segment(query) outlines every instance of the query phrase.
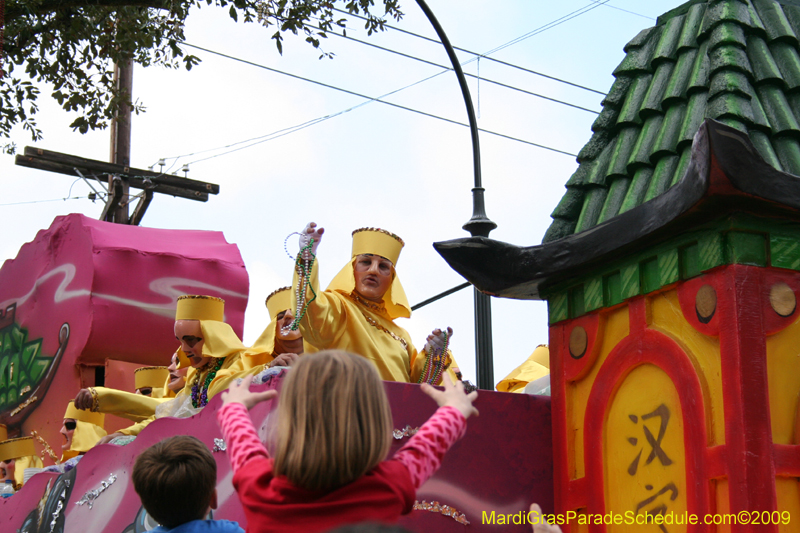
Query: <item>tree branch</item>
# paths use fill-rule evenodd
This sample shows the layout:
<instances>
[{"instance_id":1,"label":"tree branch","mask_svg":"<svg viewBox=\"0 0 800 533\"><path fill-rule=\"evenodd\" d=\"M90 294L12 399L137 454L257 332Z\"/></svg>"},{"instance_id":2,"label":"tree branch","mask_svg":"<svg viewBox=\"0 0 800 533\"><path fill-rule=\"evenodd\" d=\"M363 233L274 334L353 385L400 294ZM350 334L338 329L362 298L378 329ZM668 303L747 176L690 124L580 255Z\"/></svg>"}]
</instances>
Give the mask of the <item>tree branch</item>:
<instances>
[{"instance_id":1,"label":"tree branch","mask_svg":"<svg viewBox=\"0 0 800 533\"><path fill-rule=\"evenodd\" d=\"M109 7L113 8L134 7L143 7L161 9L169 9L172 4L172 0L46 0L32 10L22 2L17 2L10 5L6 5L4 16L4 24L8 24L11 21L19 17L27 15L39 15L62 10L67 9L83 7Z\"/></svg>"}]
</instances>

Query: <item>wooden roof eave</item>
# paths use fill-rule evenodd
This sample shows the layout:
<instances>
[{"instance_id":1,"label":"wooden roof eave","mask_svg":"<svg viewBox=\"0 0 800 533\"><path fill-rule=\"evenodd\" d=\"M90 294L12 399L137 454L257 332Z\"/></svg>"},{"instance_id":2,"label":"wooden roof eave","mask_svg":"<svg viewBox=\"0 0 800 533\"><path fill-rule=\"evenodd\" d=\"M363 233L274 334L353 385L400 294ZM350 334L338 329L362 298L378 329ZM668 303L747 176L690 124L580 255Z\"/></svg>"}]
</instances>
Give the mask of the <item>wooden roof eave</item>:
<instances>
[{"instance_id":1,"label":"wooden roof eave","mask_svg":"<svg viewBox=\"0 0 800 533\"><path fill-rule=\"evenodd\" d=\"M800 178L777 170L762 159L746 134L711 119L702 124L693 140L691 162L685 174L677 184L657 197L590 229L543 245L522 247L483 237L464 238L434 243L434 247L450 266L480 290L495 296L518 299L542 299L541 287L590 273L594 267L618 258L625 253L654 245L682 232L730 213L745 211L773 216L784 211L792 218L800 220Z\"/></svg>"}]
</instances>

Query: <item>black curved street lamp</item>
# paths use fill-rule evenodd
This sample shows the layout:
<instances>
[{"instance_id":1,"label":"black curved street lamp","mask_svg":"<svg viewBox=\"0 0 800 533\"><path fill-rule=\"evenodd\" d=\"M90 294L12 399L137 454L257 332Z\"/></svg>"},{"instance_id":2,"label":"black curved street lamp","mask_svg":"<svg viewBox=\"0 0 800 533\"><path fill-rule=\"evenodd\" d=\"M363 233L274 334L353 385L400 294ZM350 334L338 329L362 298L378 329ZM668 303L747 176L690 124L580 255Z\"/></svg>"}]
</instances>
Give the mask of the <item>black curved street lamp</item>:
<instances>
[{"instance_id":1,"label":"black curved street lamp","mask_svg":"<svg viewBox=\"0 0 800 533\"><path fill-rule=\"evenodd\" d=\"M467 110L472 141L474 174L473 201L473 213L471 219L461 227L473 236L488 237L490 232L498 226L485 215L484 191L481 180L480 149L477 122L471 97L466 80L454 50L440 24L424 0L416 0L418 4L433 26L447 52L458 80ZM491 314L491 304L490 297L474 288L475 318L476 363L477 384L480 389L494 390Z\"/></svg>"}]
</instances>

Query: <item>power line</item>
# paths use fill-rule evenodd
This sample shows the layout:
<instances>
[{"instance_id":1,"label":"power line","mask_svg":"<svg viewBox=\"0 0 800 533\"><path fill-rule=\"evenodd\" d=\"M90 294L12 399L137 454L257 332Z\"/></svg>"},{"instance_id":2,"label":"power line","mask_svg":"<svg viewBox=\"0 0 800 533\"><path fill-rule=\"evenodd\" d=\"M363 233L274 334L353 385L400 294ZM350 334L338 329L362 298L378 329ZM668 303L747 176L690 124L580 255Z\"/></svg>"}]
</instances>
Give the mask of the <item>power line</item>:
<instances>
[{"instance_id":1,"label":"power line","mask_svg":"<svg viewBox=\"0 0 800 533\"><path fill-rule=\"evenodd\" d=\"M477 76L473 74L464 72L465 76L530 95L595 114L599 115L600 112L564 101L536 93L517 87L505 84L488 78ZM339 34L333 32L333 35L378 49L384 51L444 69L451 72L453 68L440 64L408 54L377 45L376 44Z\"/></svg>"},{"instance_id":2,"label":"power line","mask_svg":"<svg viewBox=\"0 0 800 533\"><path fill-rule=\"evenodd\" d=\"M162 159L180 159L180 158L193 156L239 145L251 141L265 138L288 130L292 130L301 126L311 123L315 123L321 119L317 118L300 125L282 129L272 133L257 137L242 141L238 141L225 146L207 149L177 156L166 157Z\"/></svg>"},{"instance_id":3,"label":"power line","mask_svg":"<svg viewBox=\"0 0 800 533\"><path fill-rule=\"evenodd\" d=\"M625 9L615 6L614 6L609 3L607 3L603 6L610 8L625 12L631 14L647 19L652 20L657 20L656 18L645 15Z\"/></svg>"},{"instance_id":4,"label":"power line","mask_svg":"<svg viewBox=\"0 0 800 533\"><path fill-rule=\"evenodd\" d=\"M0 207L5 206L10 206L30 204L52 202L82 199L89 199L89 196L80 196L78 197L69 197L57 199L43 200L31 201L11 203L0 204Z\"/></svg>"},{"instance_id":5,"label":"power line","mask_svg":"<svg viewBox=\"0 0 800 533\"><path fill-rule=\"evenodd\" d=\"M481 55L489 55L514 45L527 39L579 16L600 6L608 2L610 0L593 0L591 3L560 18L548 23L521 36L491 50Z\"/></svg>"},{"instance_id":6,"label":"power line","mask_svg":"<svg viewBox=\"0 0 800 533\"><path fill-rule=\"evenodd\" d=\"M486 56L489 52L483 54L479 53L455 46L452 46L455 50L476 56L486 60L542 77L591 92L605 96L606 92L601 91L582 85L521 66ZM387 28L440 45L442 44L439 40L415 33L408 30L387 24L384 24ZM363 20L367 20L363 16L351 14L344 10L334 8L334 10ZM473 61L474 59L462 64L463 65Z\"/></svg>"},{"instance_id":7,"label":"power line","mask_svg":"<svg viewBox=\"0 0 800 533\"><path fill-rule=\"evenodd\" d=\"M225 155L235 152L282 137L301 130L338 115L344 113L345 111L331 115L330 115L313 120L290 128L286 128L261 137L239 142L233 144L240 144L255 140L256 142L227 151L222 153L189 162L189 165L194 164Z\"/></svg>"},{"instance_id":8,"label":"power line","mask_svg":"<svg viewBox=\"0 0 800 533\"><path fill-rule=\"evenodd\" d=\"M368 99L360 103L351 107L338 112L321 117L287 128L265 135L237 142L227 146L228 147L253 141L257 141L249 145L188 163L189 165L231 153L242 149L251 147L298 131L319 123L336 117L372 103L375 99ZM377 100L387 97L445 73L447 71L443 71L390 92L377 97ZM196 153L201 153L223 149L224 147L219 147L206 150ZM194 154L187 154L185 155L176 157L176 163L179 158Z\"/></svg>"},{"instance_id":9,"label":"power line","mask_svg":"<svg viewBox=\"0 0 800 533\"><path fill-rule=\"evenodd\" d=\"M365 95L342 88L286 72L263 65L191 44L185 42L181 44L239 62L297 79L355 96L401 109L425 116L465 127L469 127L467 124L419 110ZM577 155L572 153L521 139L489 130L479 128L479 131L489 134L541 148L566 155L577 157Z\"/></svg>"},{"instance_id":10,"label":"power line","mask_svg":"<svg viewBox=\"0 0 800 533\"><path fill-rule=\"evenodd\" d=\"M409 58L436 66L444 69L443 71L381 96L374 98L274 69L187 43L183 44L231 59L334 89L365 98L367 101L334 114L314 119L305 123L257 137L223 146L174 157L175 161L172 166L174 167L181 158L231 147L247 143L251 144L211 156L190 162L189 165L215 158L263 143L286 135L348 112L367 104L376 101L464 126L465 124L387 102L380 99L431 79L452 70L452 68L432 62L403 53L333 32L334 35L348 39ZM602 95L606 93L509 63L502 61L458 47L453 47L457 50L488 60ZM484 79L485 81L535 96L550 100L597 114L598 112L572 104L490 80ZM598 2L600 0L593 0L593 2L534 31L539 33L588 11L577 12ZM576 155L567 152L479 128L480 131L496 135L571 156ZM437 40L386 24L386 27L438 44L442 44ZM334 8L334 10L366 21L365 17ZM496 49L495 51L519 42L523 38L519 38ZM481 79L479 76L467 75ZM463 64L474 61L473 59ZM531 36L535 33L525 35ZM485 54L494 53L490 51Z\"/></svg>"},{"instance_id":11,"label":"power line","mask_svg":"<svg viewBox=\"0 0 800 533\"><path fill-rule=\"evenodd\" d=\"M316 124L336 117L372 103L373 99L368 99L356 105L338 112L321 117L265 135L256 137L221 147L214 148L174 157L176 161L173 166L177 165L177 160L183 157L222 149L240 144L256 141L245 147L232 150L206 158L188 163L189 165L224 155L287 135ZM443 71L390 92L376 98L381 99L399 92L445 73L447 71Z\"/></svg>"}]
</instances>

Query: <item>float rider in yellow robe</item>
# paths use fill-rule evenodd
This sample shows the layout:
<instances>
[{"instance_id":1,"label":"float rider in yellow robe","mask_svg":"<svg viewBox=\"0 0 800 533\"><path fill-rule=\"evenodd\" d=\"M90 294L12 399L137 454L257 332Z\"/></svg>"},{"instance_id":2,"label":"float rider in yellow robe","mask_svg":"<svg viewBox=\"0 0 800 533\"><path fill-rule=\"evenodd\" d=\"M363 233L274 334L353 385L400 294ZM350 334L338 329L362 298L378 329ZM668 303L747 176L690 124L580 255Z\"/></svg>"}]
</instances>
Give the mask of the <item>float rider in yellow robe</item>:
<instances>
[{"instance_id":1,"label":"float rider in yellow robe","mask_svg":"<svg viewBox=\"0 0 800 533\"><path fill-rule=\"evenodd\" d=\"M62 427L60 432L64 438L61 463L79 455L84 454L100 442L107 434L104 428L104 414L78 409L74 406L73 401L70 401L65 413Z\"/></svg>"},{"instance_id":2,"label":"float rider in yellow robe","mask_svg":"<svg viewBox=\"0 0 800 533\"><path fill-rule=\"evenodd\" d=\"M548 345L543 344L538 346L528 358L528 359L497 384L496 390L502 392L511 392L524 393L527 385L550 374L550 357Z\"/></svg>"},{"instance_id":3,"label":"float rider in yellow robe","mask_svg":"<svg viewBox=\"0 0 800 533\"><path fill-rule=\"evenodd\" d=\"M277 289L268 296L265 302L271 321L253 345L252 351L261 352L254 355L243 355L244 364L247 370L261 365L264 369L276 366L289 366L302 354L316 352L315 348L304 341L299 329L295 330L287 329L293 320L291 288L287 286Z\"/></svg>"},{"instance_id":4,"label":"float rider in yellow robe","mask_svg":"<svg viewBox=\"0 0 800 533\"><path fill-rule=\"evenodd\" d=\"M134 425L114 433L103 439L103 443L108 442L116 437L126 435L135 436L155 419L168 416L177 417L187 417L197 413L213 396L227 389L229 384L233 379L246 373L241 355L252 351L244 346L229 324L224 322L224 300L211 296L185 295L178 298L174 328L175 335L180 344L177 356L181 362L179 368L189 365L184 388L172 399L159 405L156 409L156 414Z\"/></svg>"},{"instance_id":5,"label":"float rider in yellow robe","mask_svg":"<svg viewBox=\"0 0 800 533\"><path fill-rule=\"evenodd\" d=\"M1 480L12 480L16 491L22 487L24 479L24 470L27 468L43 468L43 461L36 454L34 444L33 437L25 437L13 439L8 439L7 426L0 424L0 470L3 475Z\"/></svg>"},{"instance_id":6,"label":"float rider in yellow robe","mask_svg":"<svg viewBox=\"0 0 800 533\"><path fill-rule=\"evenodd\" d=\"M382 379L387 381L440 383L444 367L457 380L451 368L457 366L446 346L453 331L433 330L422 352L417 352L407 331L395 323L396 318L411 316L410 306L395 269L404 242L397 236L387 231L375 228L363 228L354 231L351 259L331 282L324 292L320 290L316 250L324 230L311 222L301 234L301 251L297 258L292 292L295 320L291 327L298 328L306 341L317 349L340 349L364 356L375 364Z\"/></svg>"},{"instance_id":7,"label":"float rider in yellow robe","mask_svg":"<svg viewBox=\"0 0 800 533\"><path fill-rule=\"evenodd\" d=\"M157 406L175 396L169 386L171 379L169 367L141 367L134 371L135 393L104 387L90 387L79 391L74 400L76 408L115 415L133 422L139 422L148 418L154 414Z\"/></svg>"}]
</instances>

